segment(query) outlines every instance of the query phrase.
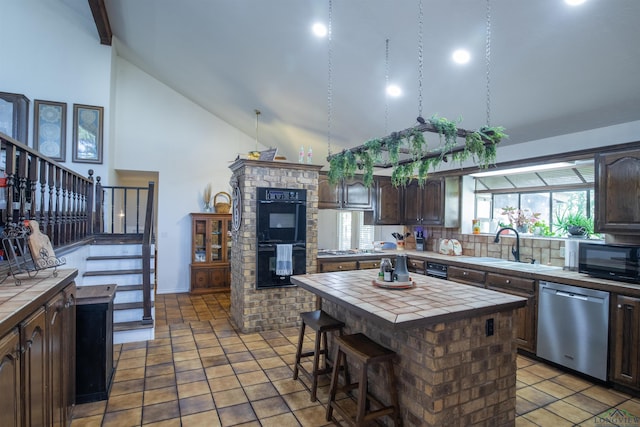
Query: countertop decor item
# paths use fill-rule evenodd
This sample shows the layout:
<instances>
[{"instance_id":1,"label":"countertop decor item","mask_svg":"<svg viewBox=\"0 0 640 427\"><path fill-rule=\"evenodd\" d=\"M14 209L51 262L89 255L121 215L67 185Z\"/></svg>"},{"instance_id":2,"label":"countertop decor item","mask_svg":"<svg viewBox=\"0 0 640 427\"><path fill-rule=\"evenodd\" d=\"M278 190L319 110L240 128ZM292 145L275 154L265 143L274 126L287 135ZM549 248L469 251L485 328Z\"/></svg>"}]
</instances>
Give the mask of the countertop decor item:
<instances>
[{"instance_id":1,"label":"countertop decor item","mask_svg":"<svg viewBox=\"0 0 640 427\"><path fill-rule=\"evenodd\" d=\"M213 201L216 214L217 213L225 214L230 213L231 207L231 197L228 193L224 192L219 192L214 196ZM227 201L217 201L220 196L226 197Z\"/></svg>"},{"instance_id":2,"label":"countertop decor item","mask_svg":"<svg viewBox=\"0 0 640 427\"><path fill-rule=\"evenodd\" d=\"M210 183L205 186L205 188L203 192L203 196L204 212L211 212L212 210L211 206L212 200L212 188Z\"/></svg>"}]
</instances>

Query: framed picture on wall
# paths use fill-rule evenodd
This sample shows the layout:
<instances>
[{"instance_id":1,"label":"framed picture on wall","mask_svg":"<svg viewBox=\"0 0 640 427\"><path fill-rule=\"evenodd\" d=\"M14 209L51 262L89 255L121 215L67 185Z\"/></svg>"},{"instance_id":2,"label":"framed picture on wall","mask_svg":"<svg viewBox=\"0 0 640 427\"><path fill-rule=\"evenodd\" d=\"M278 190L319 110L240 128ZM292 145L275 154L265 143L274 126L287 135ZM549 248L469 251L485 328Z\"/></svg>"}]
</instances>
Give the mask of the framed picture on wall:
<instances>
[{"instance_id":1,"label":"framed picture on wall","mask_svg":"<svg viewBox=\"0 0 640 427\"><path fill-rule=\"evenodd\" d=\"M0 132L1 132L27 145L28 129L29 99L25 95L12 93L0 92Z\"/></svg>"},{"instance_id":2,"label":"framed picture on wall","mask_svg":"<svg viewBox=\"0 0 640 427\"><path fill-rule=\"evenodd\" d=\"M102 163L103 143L103 107L85 105L77 104L73 104L73 162L84 163Z\"/></svg>"},{"instance_id":3,"label":"framed picture on wall","mask_svg":"<svg viewBox=\"0 0 640 427\"><path fill-rule=\"evenodd\" d=\"M66 103L38 100L34 100L34 149L53 160L60 161L65 161L66 155Z\"/></svg>"}]
</instances>

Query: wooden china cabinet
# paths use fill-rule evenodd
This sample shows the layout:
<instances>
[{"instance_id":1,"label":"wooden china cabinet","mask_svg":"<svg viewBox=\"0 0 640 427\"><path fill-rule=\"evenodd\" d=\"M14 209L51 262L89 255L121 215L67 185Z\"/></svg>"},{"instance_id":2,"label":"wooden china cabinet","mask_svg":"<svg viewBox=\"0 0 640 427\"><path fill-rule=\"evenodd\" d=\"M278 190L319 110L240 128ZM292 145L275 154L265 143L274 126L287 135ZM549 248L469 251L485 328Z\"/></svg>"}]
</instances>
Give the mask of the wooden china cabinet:
<instances>
[{"instance_id":1,"label":"wooden china cabinet","mask_svg":"<svg viewBox=\"0 0 640 427\"><path fill-rule=\"evenodd\" d=\"M231 214L196 213L192 213L192 240L191 249L190 280L192 293L199 293L228 290L230 286L231 225Z\"/></svg>"}]
</instances>

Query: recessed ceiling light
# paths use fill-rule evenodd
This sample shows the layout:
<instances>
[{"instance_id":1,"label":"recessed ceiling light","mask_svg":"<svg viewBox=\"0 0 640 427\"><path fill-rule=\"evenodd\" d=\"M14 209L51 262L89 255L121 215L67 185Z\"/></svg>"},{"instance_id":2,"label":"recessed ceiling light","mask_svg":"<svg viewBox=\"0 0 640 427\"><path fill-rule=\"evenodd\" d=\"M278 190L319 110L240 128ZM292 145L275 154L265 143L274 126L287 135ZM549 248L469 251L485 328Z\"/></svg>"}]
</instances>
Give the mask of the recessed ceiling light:
<instances>
[{"instance_id":1,"label":"recessed ceiling light","mask_svg":"<svg viewBox=\"0 0 640 427\"><path fill-rule=\"evenodd\" d=\"M468 63L470 59L470 52L464 49L458 49L453 52L452 57L455 62L459 64L464 64Z\"/></svg>"},{"instance_id":2,"label":"recessed ceiling light","mask_svg":"<svg viewBox=\"0 0 640 427\"><path fill-rule=\"evenodd\" d=\"M317 23L313 24L312 29L313 33L318 37L324 37L326 36L328 31L326 26L322 23Z\"/></svg>"},{"instance_id":3,"label":"recessed ceiling light","mask_svg":"<svg viewBox=\"0 0 640 427\"><path fill-rule=\"evenodd\" d=\"M402 93L402 91L400 87L394 84L391 84L387 86L386 91L387 94L392 97L399 97Z\"/></svg>"},{"instance_id":4,"label":"recessed ceiling light","mask_svg":"<svg viewBox=\"0 0 640 427\"><path fill-rule=\"evenodd\" d=\"M572 6L575 6L583 4L586 0L565 0L565 3Z\"/></svg>"}]
</instances>

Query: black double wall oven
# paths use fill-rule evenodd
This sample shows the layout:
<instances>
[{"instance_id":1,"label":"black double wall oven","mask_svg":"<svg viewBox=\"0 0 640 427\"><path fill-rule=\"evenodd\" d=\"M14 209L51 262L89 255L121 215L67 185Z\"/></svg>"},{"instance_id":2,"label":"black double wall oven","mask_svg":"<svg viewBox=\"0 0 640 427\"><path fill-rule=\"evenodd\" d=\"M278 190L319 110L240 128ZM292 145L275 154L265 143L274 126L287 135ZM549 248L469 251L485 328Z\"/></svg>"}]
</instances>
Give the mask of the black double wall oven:
<instances>
[{"instance_id":1,"label":"black double wall oven","mask_svg":"<svg viewBox=\"0 0 640 427\"><path fill-rule=\"evenodd\" d=\"M257 187L257 217L256 221L257 245L257 264L256 285L257 289L291 286L290 275L306 274L306 189L293 189Z\"/></svg>"}]
</instances>

